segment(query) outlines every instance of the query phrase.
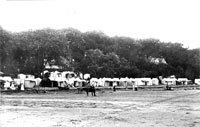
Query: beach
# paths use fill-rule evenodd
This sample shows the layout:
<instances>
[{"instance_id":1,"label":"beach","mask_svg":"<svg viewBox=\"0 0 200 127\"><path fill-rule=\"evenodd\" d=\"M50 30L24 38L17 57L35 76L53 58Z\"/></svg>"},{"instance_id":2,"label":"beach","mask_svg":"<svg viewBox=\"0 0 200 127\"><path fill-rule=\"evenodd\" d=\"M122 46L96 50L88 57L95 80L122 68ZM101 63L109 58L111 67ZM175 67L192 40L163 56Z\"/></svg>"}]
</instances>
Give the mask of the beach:
<instances>
[{"instance_id":1,"label":"beach","mask_svg":"<svg viewBox=\"0 0 200 127\"><path fill-rule=\"evenodd\" d=\"M1 93L0 116L0 126L3 127L74 127L130 127L136 126L143 127L196 127L200 126L200 90L186 90L164 91L118 91L114 92L110 91L97 91L97 97L88 96L84 93L78 95L76 92L60 91L53 91L45 93L26 93L22 92L16 93Z\"/></svg>"}]
</instances>

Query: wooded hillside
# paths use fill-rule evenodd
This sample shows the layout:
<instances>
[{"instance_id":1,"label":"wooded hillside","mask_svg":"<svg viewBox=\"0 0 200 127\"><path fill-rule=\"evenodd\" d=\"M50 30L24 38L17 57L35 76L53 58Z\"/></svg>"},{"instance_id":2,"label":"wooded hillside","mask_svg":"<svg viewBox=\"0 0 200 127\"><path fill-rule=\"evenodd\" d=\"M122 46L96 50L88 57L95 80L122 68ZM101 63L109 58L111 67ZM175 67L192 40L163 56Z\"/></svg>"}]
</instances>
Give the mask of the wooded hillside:
<instances>
[{"instance_id":1,"label":"wooded hillside","mask_svg":"<svg viewBox=\"0 0 200 127\"><path fill-rule=\"evenodd\" d=\"M16 33L12 33L0 28L0 71L9 74L16 74L21 73L39 75L44 68L44 60L52 65L57 65L67 70L72 70L76 72L89 73L94 77L134 77L156 77L161 75L165 77L171 75L176 75L176 77L186 77L192 80L200 76L200 49L190 49L184 48L182 44L178 43L162 42L157 39L135 39L127 37L110 37L101 32L97 32L95 31L83 33L73 28L60 30L46 29ZM156 63L152 62L152 58L164 59L167 63Z\"/></svg>"}]
</instances>

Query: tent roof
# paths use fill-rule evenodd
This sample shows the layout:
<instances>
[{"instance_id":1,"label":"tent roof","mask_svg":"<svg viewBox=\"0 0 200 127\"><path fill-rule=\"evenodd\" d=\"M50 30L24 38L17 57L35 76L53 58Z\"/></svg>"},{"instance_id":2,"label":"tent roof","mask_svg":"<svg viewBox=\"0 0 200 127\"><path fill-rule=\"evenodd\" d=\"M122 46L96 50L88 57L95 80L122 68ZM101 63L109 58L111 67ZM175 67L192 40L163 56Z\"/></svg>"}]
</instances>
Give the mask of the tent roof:
<instances>
[{"instance_id":1,"label":"tent roof","mask_svg":"<svg viewBox=\"0 0 200 127\"><path fill-rule=\"evenodd\" d=\"M127 77L125 78L120 78L120 81L129 81L131 80Z\"/></svg>"},{"instance_id":2,"label":"tent roof","mask_svg":"<svg viewBox=\"0 0 200 127\"><path fill-rule=\"evenodd\" d=\"M10 76L6 76L1 78L3 79L1 80L8 81L13 81L11 77Z\"/></svg>"},{"instance_id":3,"label":"tent roof","mask_svg":"<svg viewBox=\"0 0 200 127\"><path fill-rule=\"evenodd\" d=\"M177 79L175 78L165 78L162 80L167 81L177 81Z\"/></svg>"},{"instance_id":4,"label":"tent roof","mask_svg":"<svg viewBox=\"0 0 200 127\"><path fill-rule=\"evenodd\" d=\"M177 82L178 81L188 81L188 79L186 78L178 78Z\"/></svg>"},{"instance_id":5,"label":"tent roof","mask_svg":"<svg viewBox=\"0 0 200 127\"><path fill-rule=\"evenodd\" d=\"M118 78L114 78L111 80L116 81L120 81L120 79Z\"/></svg>"},{"instance_id":6,"label":"tent roof","mask_svg":"<svg viewBox=\"0 0 200 127\"><path fill-rule=\"evenodd\" d=\"M92 78L89 80L94 81L98 81L98 79L96 78Z\"/></svg>"},{"instance_id":7,"label":"tent roof","mask_svg":"<svg viewBox=\"0 0 200 127\"><path fill-rule=\"evenodd\" d=\"M103 78L104 81L113 81L113 79L109 78Z\"/></svg>"}]
</instances>

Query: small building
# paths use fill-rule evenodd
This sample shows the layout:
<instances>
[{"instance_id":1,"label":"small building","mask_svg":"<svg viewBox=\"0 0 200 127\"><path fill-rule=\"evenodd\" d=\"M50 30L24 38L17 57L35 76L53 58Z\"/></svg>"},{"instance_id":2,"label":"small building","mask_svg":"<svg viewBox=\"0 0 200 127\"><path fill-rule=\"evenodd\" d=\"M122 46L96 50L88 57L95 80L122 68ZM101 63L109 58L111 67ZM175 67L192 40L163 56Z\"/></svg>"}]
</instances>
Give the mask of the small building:
<instances>
[{"instance_id":1,"label":"small building","mask_svg":"<svg viewBox=\"0 0 200 127\"><path fill-rule=\"evenodd\" d=\"M159 64L167 64L166 60L163 58L155 58L150 56L148 59L150 63Z\"/></svg>"}]
</instances>

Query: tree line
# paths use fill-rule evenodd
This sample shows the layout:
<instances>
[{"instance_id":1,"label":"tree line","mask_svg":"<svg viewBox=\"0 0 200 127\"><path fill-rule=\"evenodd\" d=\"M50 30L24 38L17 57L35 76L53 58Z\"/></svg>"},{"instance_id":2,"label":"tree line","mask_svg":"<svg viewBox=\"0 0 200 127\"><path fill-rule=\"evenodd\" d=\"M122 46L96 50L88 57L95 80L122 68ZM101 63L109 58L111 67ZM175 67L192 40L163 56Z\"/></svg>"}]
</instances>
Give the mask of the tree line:
<instances>
[{"instance_id":1,"label":"tree line","mask_svg":"<svg viewBox=\"0 0 200 127\"><path fill-rule=\"evenodd\" d=\"M78 30L72 28L56 30L52 29L43 29L12 33L7 31L0 27L0 71L9 74L15 75L20 73L38 75L44 70L44 62L49 63L50 65L58 65L64 70L71 70L77 72L90 73L92 77L100 78L101 77L152 77L176 75L176 77L185 77L193 80L200 76L200 49L192 49L184 48L182 44L179 43L163 42L157 39L152 38L146 39L135 39L128 37L118 37L120 36L110 37L101 32L93 31L83 33ZM163 58L167 63L158 63L158 64L151 62L150 58Z\"/></svg>"}]
</instances>

